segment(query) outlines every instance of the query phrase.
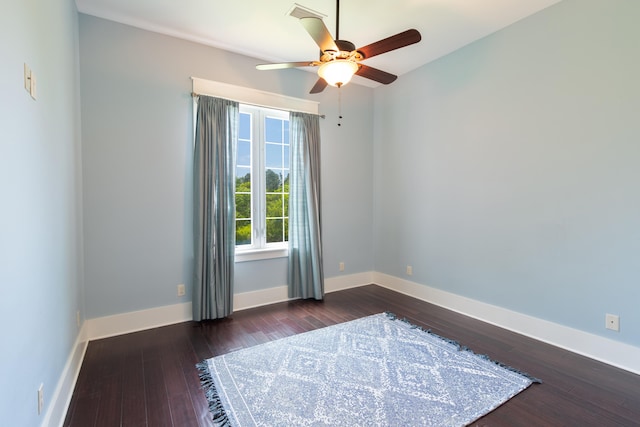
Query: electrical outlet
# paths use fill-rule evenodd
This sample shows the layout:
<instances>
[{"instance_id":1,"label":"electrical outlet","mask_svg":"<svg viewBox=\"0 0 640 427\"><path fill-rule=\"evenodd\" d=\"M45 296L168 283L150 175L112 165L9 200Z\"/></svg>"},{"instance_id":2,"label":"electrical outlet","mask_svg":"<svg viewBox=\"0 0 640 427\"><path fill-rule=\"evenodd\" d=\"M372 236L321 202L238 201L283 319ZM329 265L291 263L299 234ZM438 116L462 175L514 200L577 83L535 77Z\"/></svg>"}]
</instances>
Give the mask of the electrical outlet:
<instances>
[{"instance_id":1,"label":"electrical outlet","mask_svg":"<svg viewBox=\"0 0 640 427\"><path fill-rule=\"evenodd\" d=\"M344 262L340 262L339 265L339 271L341 272L345 270L345 264Z\"/></svg>"},{"instance_id":2,"label":"electrical outlet","mask_svg":"<svg viewBox=\"0 0 640 427\"><path fill-rule=\"evenodd\" d=\"M43 384L40 384L40 385L37 391L37 404L38 414L41 414L44 407L44 405Z\"/></svg>"},{"instance_id":3,"label":"electrical outlet","mask_svg":"<svg viewBox=\"0 0 640 427\"><path fill-rule=\"evenodd\" d=\"M605 318L606 324L606 328L615 331L620 331L619 316L617 315L610 314L606 314Z\"/></svg>"},{"instance_id":4,"label":"electrical outlet","mask_svg":"<svg viewBox=\"0 0 640 427\"><path fill-rule=\"evenodd\" d=\"M406 270L406 274L410 276L411 276L413 272L412 267L411 265L407 265Z\"/></svg>"},{"instance_id":5,"label":"electrical outlet","mask_svg":"<svg viewBox=\"0 0 640 427\"><path fill-rule=\"evenodd\" d=\"M185 295L185 285L183 284L179 284L177 287L177 295L180 297Z\"/></svg>"}]
</instances>

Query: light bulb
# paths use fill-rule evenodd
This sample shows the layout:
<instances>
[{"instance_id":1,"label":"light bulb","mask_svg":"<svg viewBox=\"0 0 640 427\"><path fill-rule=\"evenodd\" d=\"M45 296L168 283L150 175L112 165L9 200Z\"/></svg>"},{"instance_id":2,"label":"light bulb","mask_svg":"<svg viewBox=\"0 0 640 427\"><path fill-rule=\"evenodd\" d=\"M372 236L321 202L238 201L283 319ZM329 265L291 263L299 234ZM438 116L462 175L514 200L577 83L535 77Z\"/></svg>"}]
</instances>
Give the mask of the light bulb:
<instances>
[{"instance_id":1,"label":"light bulb","mask_svg":"<svg viewBox=\"0 0 640 427\"><path fill-rule=\"evenodd\" d=\"M318 75L324 79L329 85L340 87L348 83L357 71L358 67L357 63L353 61L341 59L338 59L322 64L318 70Z\"/></svg>"}]
</instances>

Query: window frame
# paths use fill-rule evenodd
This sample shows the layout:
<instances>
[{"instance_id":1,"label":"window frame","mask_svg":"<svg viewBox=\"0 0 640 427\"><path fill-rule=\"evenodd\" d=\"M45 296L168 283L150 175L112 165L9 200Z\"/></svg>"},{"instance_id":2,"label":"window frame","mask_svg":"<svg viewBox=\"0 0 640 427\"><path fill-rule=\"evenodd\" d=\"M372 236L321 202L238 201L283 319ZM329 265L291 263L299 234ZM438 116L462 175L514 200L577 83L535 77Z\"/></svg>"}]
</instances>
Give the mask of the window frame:
<instances>
[{"instance_id":1,"label":"window frame","mask_svg":"<svg viewBox=\"0 0 640 427\"><path fill-rule=\"evenodd\" d=\"M250 155L251 191L251 205L252 241L250 245L235 245L235 252L236 262L241 262L265 259L280 258L288 256L288 242L267 243L266 238L266 225L267 219L265 173L270 168L266 166L266 148L268 143L266 139L266 128L265 119L270 118L289 121L289 111L279 110L240 103L239 114L249 114L251 118L250 142L251 146ZM236 161L236 172L238 167L238 155ZM283 228L288 223L283 220ZM240 143L240 133L238 139ZM285 138L283 133L283 143Z\"/></svg>"}]
</instances>

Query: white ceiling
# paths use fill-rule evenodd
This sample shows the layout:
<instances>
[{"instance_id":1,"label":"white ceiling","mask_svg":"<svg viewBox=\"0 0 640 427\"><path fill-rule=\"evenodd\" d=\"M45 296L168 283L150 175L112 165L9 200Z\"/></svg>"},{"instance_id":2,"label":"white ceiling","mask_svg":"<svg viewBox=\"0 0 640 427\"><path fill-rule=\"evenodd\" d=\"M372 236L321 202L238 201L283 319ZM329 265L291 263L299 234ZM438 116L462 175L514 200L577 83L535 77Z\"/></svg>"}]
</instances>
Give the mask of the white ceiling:
<instances>
[{"instance_id":1,"label":"white ceiling","mask_svg":"<svg viewBox=\"0 0 640 427\"><path fill-rule=\"evenodd\" d=\"M319 49L297 20L287 14L295 3L325 15L324 22L335 38L336 0L79 0L75 0L80 12L145 29L209 45L258 58L264 62L279 62L317 60ZM361 47L410 28L419 30L423 39L419 43L366 60L366 64L394 74L401 75L524 18L560 1L559 0L343 0L340 3L340 38L348 40ZM353 81L370 86L377 86L375 82L356 76Z\"/></svg>"}]
</instances>

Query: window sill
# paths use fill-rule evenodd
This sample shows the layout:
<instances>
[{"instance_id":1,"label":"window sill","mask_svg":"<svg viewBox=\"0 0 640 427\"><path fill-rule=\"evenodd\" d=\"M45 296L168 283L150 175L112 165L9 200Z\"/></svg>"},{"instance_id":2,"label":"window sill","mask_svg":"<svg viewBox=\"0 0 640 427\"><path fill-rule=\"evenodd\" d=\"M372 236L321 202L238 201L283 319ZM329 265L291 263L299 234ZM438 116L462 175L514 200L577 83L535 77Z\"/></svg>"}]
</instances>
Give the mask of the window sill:
<instances>
[{"instance_id":1,"label":"window sill","mask_svg":"<svg viewBox=\"0 0 640 427\"><path fill-rule=\"evenodd\" d=\"M288 257L288 247L282 247L280 248L274 248L262 249L250 250L236 251L235 256L235 262L242 262L262 260Z\"/></svg>"}]
</instances>

